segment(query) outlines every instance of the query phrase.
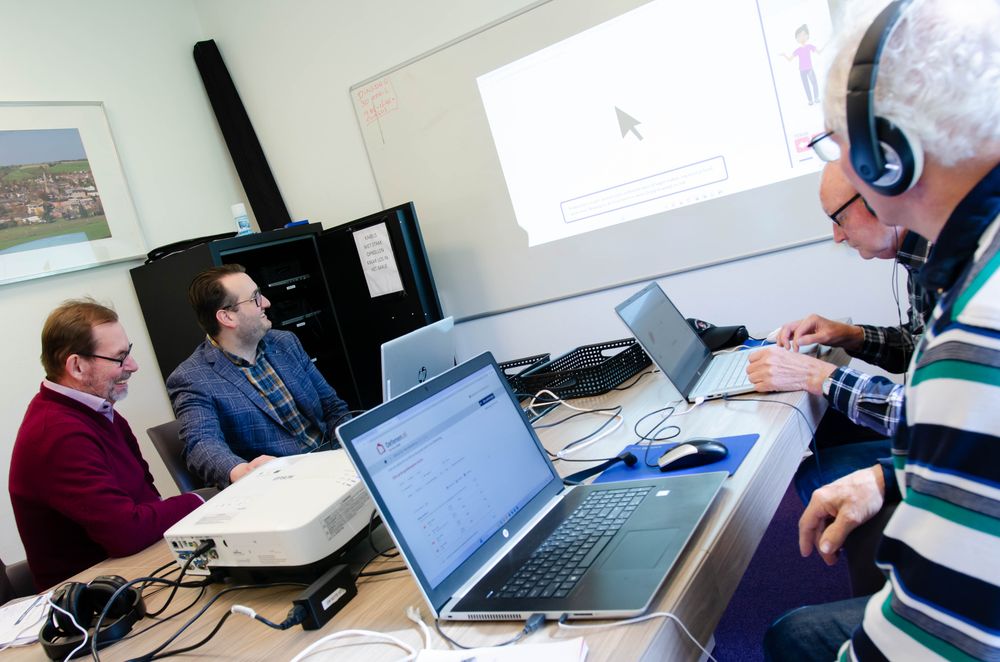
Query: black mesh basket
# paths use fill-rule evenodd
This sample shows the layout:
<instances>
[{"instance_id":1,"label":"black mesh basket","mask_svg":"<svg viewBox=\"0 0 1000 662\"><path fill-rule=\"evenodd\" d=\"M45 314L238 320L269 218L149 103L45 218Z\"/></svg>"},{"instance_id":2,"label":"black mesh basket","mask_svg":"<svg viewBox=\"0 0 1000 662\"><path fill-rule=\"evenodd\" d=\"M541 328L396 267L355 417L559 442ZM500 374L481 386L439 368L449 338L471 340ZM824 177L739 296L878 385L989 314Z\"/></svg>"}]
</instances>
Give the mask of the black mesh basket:
<instances>
[{"instance_id":1,"label":"black mesh basket","mask_svg":"<svg viewBox=\"0 0 1000 662\"><path fill-rule=\"evenodd\" d=\"M533 394L547 388L561 398L573 398L600 395L614 388L649 365L651 361L646 353L633 338L582 346L562 356L525 370L518 377L518 388L521 392Z\"/></svg>"},{"instance_id":2,"label":"black mesh basket","mask_svg":"<svg viewBox=\"0 0 1000 662\"><path fill-rule=\"evenodd\" d=\"M520 378L523 373L540 364L546 362L550 359L550 354L546 353L523 358L506 361L498 364L515 394L520 396L526 393L521 383Z\"/></svg>"}]
</instances>

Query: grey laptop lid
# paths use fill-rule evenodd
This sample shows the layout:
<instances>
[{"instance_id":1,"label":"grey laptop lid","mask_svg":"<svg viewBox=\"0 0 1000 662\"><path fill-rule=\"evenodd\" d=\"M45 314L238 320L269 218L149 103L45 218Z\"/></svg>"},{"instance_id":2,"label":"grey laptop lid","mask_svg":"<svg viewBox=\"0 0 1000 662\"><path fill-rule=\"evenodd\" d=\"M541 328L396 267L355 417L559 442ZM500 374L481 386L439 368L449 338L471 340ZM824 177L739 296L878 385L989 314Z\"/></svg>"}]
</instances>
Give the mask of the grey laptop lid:
<instances>
[{"instance_id":1,"label":"grey laptop lid","mask_svg":"<svg viewBox=\"0 0 1000 662\"><path fill-rule=\"evenodd\" d=\"M657 283L653 282L617 306L615 310L656 365L673 384L685 400L689 395L712 359L712 354Z\"/></svg>"},{"instance_id":2,"label":"grey laptop lid","mask_svg":"<svg viewBox=\"0 0 1000 662\"><path fill-rule=\"evenodd\" d=\"M438 612L461 586L529 522L537 511L565 487L514 399L491 354L485 353L338 427L337 434L373 498L386 525L410 567L428 603Z\"/></svg>"},{"instance_id":3,"label":"grey laptop lid","mask_svg":"<svg viewBox=\"0 0 1000 662\"><path fill-rule=\"evenodd\" d=\"M384 402L435 376L456 365L456 352L453 332L454 324L451 316L425 326L405 335L382 344L381 348L383 395Z\"/></svg>"}]
</instances>

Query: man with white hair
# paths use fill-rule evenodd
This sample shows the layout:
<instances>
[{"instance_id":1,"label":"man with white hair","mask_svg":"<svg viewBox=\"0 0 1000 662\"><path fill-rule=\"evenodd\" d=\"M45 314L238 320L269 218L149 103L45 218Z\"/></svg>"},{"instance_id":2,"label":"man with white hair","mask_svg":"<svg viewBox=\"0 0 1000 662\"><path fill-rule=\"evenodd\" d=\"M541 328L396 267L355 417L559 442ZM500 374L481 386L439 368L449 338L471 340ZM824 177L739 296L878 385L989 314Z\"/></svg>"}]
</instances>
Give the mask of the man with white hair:
<instances>
[{"instance_id":1,"label":"man with white hair","mask_svg":"<svg viewBox=\"0 0 1000 662\"><path fill-rule=\"evenodd\" d=\"M814 142L814 150L827 161L839 159L844 172L885 224L909 228L936 244L918 279L940 296L906 376L905 416L893 440L893 462L857 471L816 491L800 521L800 551L807 556L814 549L832 565L848 533L877 514L887 501L900 501L884 532L877 560L889 580L875 596L794 610L773 624L764 640L767 659L1000 659L1000 317L1000 4L995 0L918 0L877 4L871 12L852 5L836 45L823 103L828 132Z\"/></svg>"}]
</instances>

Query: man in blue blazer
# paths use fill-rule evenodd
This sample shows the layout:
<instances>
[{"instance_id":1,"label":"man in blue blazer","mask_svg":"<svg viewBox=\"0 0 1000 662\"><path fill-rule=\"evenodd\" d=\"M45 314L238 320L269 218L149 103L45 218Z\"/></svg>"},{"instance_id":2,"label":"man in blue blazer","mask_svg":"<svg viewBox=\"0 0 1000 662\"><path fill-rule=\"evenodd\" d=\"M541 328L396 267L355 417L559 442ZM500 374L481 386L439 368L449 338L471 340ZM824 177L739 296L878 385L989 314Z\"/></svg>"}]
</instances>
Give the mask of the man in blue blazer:
<instances>
[{"instance_id":1,"label":"man in blue blazer","mask_svg":"<svg viewBox=\"0 0 1000 662\"><path fill-rule=\"evenodd\" d=\"M207 339L166 379L167 390L185 442L184 457L191 471L210 483L224 487L274 457L338 447L333 430L349 413L349 408L318 371L293 333L273 330L266 313L270 303L241 265L231 264L207 269L196 276L188 291L189 300Z\"/></svg>"}]
</instances>

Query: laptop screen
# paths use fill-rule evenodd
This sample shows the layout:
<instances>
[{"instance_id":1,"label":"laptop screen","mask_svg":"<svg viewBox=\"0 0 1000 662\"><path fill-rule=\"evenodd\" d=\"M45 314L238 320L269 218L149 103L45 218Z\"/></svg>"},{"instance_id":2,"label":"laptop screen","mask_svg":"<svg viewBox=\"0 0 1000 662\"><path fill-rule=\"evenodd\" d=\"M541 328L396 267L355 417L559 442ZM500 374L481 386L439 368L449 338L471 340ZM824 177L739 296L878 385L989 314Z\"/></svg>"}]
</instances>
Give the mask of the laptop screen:
<instances>
[{"instance_id":1,"label":"laptop screen","mask_svg":"<svg viewBox=\"0 0 1000 662\"><path fill-rule=\"evenodd\" d=\"M655 281L616 307L616 311L654 362L665 373L685 398L700 377L699 370L712 354Z\"/></svg>"},{"instance_id":2,"label":"laptop screen","mask_svg":"<svg viewBox=\"0 0 1000 662\"><path fill-rule=\"evenodd\" d=\"M395 533L419 578L433 590L499 531L554 479L553 471L490 356L488 364L459 379L450 372L438 379L458 380L436 392L433 381L385 406L401 410L350 440L350 432L340 435ZM343 433L353 422L340 428Z\"/></svg>"}]
</instances>

